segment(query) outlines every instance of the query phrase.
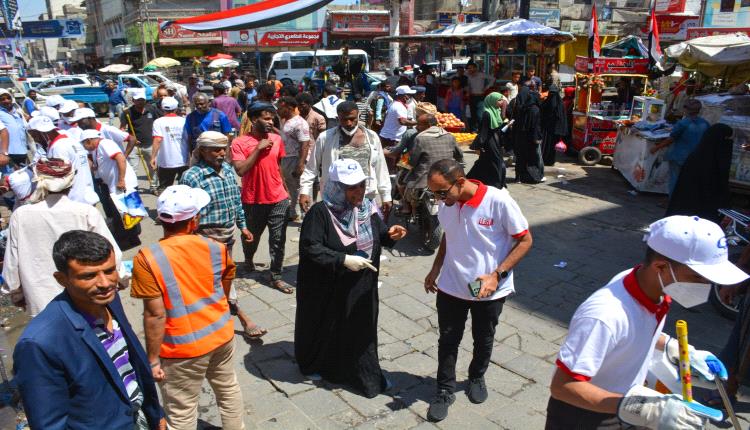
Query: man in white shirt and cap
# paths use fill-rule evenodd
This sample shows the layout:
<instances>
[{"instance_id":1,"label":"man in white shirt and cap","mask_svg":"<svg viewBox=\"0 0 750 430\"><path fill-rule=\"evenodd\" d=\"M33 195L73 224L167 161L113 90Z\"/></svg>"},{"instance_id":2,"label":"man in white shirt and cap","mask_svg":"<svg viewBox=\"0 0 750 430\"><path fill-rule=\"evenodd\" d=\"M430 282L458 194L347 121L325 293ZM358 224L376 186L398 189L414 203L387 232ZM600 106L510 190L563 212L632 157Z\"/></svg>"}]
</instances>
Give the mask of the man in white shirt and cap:
<instances>
[{"instance_id":1,"label":"man in white shirt and cap","mask_svg":"<svg viewBox=\"0 0 750 430\"><path fill-rule=\"evenodd\" d=\"M67 196L72 200L87 204L94 205L100 201L95 191L88 160L88 153L79 142L60 132L54 125L51 119L43 115L39 115L32 118L29 123L29 133L38 145L35 160L46 158L54 158L63 159L72 163L75 178Z\"/></svg>"},{"instance_id":2,"label":"man in white shirt and cap","mask_svg":"<svg viewBox=\"0 0 750 430\"><path fill-rule=\"evenodd\" d=\"M94 206L73 201L69 197L70 186L74 184L74 170L69 162L57 159L39 161L34 168L38 186L30 198L31 204L22 205L11 214L2 274L5 281L1 292L10 295L14 304L24 307L30 316L34 317L45 308L48 303L64 289L52 276L56 270L50 250L61 234L71 230L93 231L103 236L112 243L118 265L121 260L121 252L108 229L104 219L101 214Z\"/></svg>"},{"instance_id":3,"label":"man in white shirt and cap","mask_svg":"<svg viewBox=\"0 0 750 430\"><path fill-rule=\"evenodd\" d=\"M186 118L176 114L180 103L173 97L169 96L162 99L161 106L165 114L153 122L153 143L152 147L151 168L157 172L160 193L167 187L174 184L175 180L179 181L183 173L188 167L190 156L187 142L182 139Z\"/></svg>"},{"instance_id":4,"label":"man in white shirt and cap","mask_svg":"<svg viewBox=\"0 0 750 430\"><path fill-rule=\"evenodd\" d=\"M80 130L94 129L101 132L103 138L111 140L118 144L125 153L129 152L135 144L137 140L135 136L129 134L125 131L111 125L102 123L96 120L95 112L89 108L77 108L70 122L77 124Z\"/></svg>"},{"instance_id":5,"label":"man in white shirt and cap","mask_svg":"<svg viewBox=\"0 0 750 430\"><path fill-rule=\"evenodd\" d=\"M56 110L63 104L65 100L62 96L58 95L54 94L56 95L51 95L46 98L45 103L46 106L53 108Z\"/></svg>"},{"instance_id":6,"label":"man in white shirt and cap","mask_svg":"<svg viewBox=\"0 0 750 430\"><path fill-rule=\"evenodd\" d=\"M688 403L676 396L681 389L678 367L679 348L677 340L663 332L666 316L673 300L688 308L706 302L711 282L721 285L735 285L749 277L728 260L727 240L721 228L713 222L694 216L671 216L652 223L646 238L647 252L641 264L617 274L609 283L592 294L576 311L571 321L568 335L562 346L556 363L557 369L550 386L551 394L548 405L546 430L643 428L654 429L703 429L707 418L720 419L722 413L694 402ZM708 351L702 351L688 346L693 386L715 388L716 378L727 380L727 372L720 360ZM666 395L646 387L644 383L649 371L674 393Z\"/></svg>"},{"instance_id":7,"label":"man in white shirt and cap","mask_svg":"<svg viewBox=\"0 0 750 430\"><path fill-rule=\"evenodd\" d=\"M59 106L58 110L60 114L60 120L57 127L64 131L68 130L69 128L74 127L72 119L74 115L74 111L80 107L78 103L72 100L64 100L64 102Z\"/></svg>"}]
</instances>

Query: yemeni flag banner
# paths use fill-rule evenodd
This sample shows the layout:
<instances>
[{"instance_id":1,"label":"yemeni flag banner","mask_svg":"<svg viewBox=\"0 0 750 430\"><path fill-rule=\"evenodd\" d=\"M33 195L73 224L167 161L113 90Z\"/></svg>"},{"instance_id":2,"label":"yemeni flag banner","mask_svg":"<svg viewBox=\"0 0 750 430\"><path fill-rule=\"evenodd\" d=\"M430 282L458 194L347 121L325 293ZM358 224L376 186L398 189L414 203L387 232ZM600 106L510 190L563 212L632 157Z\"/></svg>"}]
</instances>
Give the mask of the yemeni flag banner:
<instances>
[{"instance_id":1,"label":"yemeni flag banner","mask_svg":"<svg viewBox=\"0 0 750 430\"><path fill-rule=\"evenodd\" d=\"M174 24L179 24L182 28L196 32L243 30L265 27L286 22L311 13L327 5L333 0L265 0L260 2L241 7L204 15L171 21L165 21L162 25L162 29Z\"/></svg>"},{"instance_id":2,"label":"yemeni flag banner","mask_svg":"<svg viewBox=\"0 0 750 430\"><path fill-rule=\"evenodd\" d=\"M652 7L651 13L649 33L649 54L654 64L660 64L662 60L662 52L660 46L659 30L659 26L656 17L655 11Z\"/></svg>"},{"instance_id":3,"label":"yemeni flag banner","mask_svg":"<svg viewBox=\"0 0 750 430\"><path fill-rule=\"evenodd\" d=\"M589 57L596 58L600 56L601 47L599 35L597 14L595 2L592 5L591 19L589 29Z\"/></svg>"}]
</instances>

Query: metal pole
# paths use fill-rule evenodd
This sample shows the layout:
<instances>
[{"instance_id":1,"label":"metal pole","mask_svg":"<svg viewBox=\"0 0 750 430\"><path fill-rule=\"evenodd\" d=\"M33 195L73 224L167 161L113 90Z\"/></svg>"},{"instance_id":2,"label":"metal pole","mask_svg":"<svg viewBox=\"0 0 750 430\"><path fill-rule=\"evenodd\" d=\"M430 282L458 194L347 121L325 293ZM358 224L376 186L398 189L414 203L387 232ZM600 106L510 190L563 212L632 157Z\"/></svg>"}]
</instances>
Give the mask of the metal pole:
<instances>
[{"instance_id":1,"label":"metal pole","mask_svg":"<svg viewBox=\"0 0 750 430\"><path fill-rule=\"evenodd\" d=\"M139 18L136 24L141 26L141 40L142 62L142 67L145 67L148 61L148 57L146 45L146 37L144 25L144 12L143 8L145 0L140 0L138 6L138 10Z\"/></svg>"},{"instance_id":2,"label":"metal pole","mask_svg":"<svg viewBox=\"0 0 750 430\"><path fill-rule=\"evenodd\" d=\"M400 35L400 0L391 0L390 32L391 37ZM400 65L400 44L397 42L390 42L390 47L392 63L392 68L399 67Z\"/></svg>"},{"instance_id":3,"label":"metal pole","mask_svg":"<svg viewBox=\"0 0 750 430\"><path fill-rule=\"evenodd\" d=\"M149 28L149 32L152 29L151 24L151 19L149 11L148 6L151 1L152 0L144 0L144 5L146 22ZM151 35L150 45L152 58L156 59L155 44L155 43L153 35Z\"/></svg>"}]
</instances>

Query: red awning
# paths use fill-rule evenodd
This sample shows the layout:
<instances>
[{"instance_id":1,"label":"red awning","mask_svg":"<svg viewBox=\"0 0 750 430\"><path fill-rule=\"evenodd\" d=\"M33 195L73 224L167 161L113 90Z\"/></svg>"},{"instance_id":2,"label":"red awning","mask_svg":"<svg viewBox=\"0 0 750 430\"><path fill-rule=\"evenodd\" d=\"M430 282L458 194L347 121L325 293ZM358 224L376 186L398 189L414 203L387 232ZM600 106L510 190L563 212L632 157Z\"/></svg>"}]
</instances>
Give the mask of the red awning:
<instances>
[{"instance_id":1,"label":"red awning","mask_svg":"<svg viewBox=\"0 0 750 430\"><path fill-rule=\"evenodd\" d=\"M233 59L233 56L228 54L218 53L217 55L205 57L208 58L206 59L211 61L219 59L226 59L230 60Z\"/></svg>"}]
</instances>

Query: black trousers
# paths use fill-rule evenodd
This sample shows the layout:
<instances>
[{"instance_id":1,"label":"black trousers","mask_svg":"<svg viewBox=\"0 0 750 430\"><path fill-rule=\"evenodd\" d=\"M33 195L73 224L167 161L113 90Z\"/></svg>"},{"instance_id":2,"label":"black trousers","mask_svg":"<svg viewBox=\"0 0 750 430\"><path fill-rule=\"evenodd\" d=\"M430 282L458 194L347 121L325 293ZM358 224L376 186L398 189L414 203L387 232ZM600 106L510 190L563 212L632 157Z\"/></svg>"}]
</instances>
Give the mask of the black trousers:
<instances>
[{"instance_id":1,"label":"black trousers","mask_svg":"<svg viewBox=\"0 0 750 430\"><path fill-rule=\"evenodd\" d=\"M547 417L545 430L615 430L636 429L636 427L623 423L614 415L595 412L580 408L550 397L547 408Z\"/></svg>"},{"instance_id":2,"label":"black trousers","mask_svg":"<svg viewBox=\"0 0 750 430\"><path fill-rule=\"evenodd\" d=\"M490 361L496 328L506 298L490 301L470 301L460 299L439 291L436 300L439 328L437 382L438 390L446 390L453 393L456 388L456 364L458 351L469 311L472 317L473 357L469 367L469 379L478 378L484 376Z\"/></svg>"},{"instance_id":3,"label":"black trousers","mask_svg":"<svg viewBox=\"0 0 750 430\"><path fill-rule=\"evenodd\" d=\"M243 204L247 225L254 238L253 242L249 243L242 241L243 250L246 264L252 262L263 232L267 226L270 234L268 241L271 260L270 269L272 281L282 280L282 269L285 251L286 231L288 220L287 212L291 201L287 198L275 204Z\"/></svg>"},{"instance_id":4,"label":"black trousers","mask_svg":"<svg viewBox=\"0 0 750 430\"><path fill-rule=\"evenodd\" d=\"M157 175L159 183L158 190L163 190L169 186L173 185L175 181L179 181L182 175L188 168L188 166L183 166L181 167L170 168L164 167L157 167Z\"/></svg>"},{"instance_id":5,"label":"black trousers","mask_svg":"<svg viewBox=\"0 0 750 430\"><path fill-rule=\"evenodd\" d=\"M471 116L469 126L469 131L476 132L478 129L480 124L479 107L479 103L484 100L484 95L470 95L469 99L470 101L470 112Z\"/></svg>"}]
</instances>

